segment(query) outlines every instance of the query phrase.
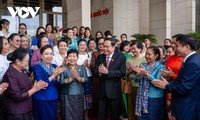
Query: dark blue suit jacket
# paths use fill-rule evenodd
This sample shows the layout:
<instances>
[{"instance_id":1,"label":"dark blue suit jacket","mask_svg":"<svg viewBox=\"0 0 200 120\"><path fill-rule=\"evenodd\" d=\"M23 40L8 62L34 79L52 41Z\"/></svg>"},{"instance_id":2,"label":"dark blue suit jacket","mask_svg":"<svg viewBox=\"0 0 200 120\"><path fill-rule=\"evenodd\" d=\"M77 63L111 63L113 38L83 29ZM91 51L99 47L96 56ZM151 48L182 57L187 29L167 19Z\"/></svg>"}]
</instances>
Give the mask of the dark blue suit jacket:
<instances>
[{"instance_id":1,"label":"dark blue suit jacket","mask_svg":"<svg viewBox=\"0 0 200 120\"><path fill-rule=\"evenodd\" d=\"M200 62L200 58L198 54L196 53L188 57L180 70L178 75L175 81L169 83L165 88L167 91L168 92L172 93L172 97L171 110L173 116L176 117L176 120L196 120L200 119L200 118L198 118L199 109L200 109L198 106L200 106Z\"/></svg>"}]
</instances>

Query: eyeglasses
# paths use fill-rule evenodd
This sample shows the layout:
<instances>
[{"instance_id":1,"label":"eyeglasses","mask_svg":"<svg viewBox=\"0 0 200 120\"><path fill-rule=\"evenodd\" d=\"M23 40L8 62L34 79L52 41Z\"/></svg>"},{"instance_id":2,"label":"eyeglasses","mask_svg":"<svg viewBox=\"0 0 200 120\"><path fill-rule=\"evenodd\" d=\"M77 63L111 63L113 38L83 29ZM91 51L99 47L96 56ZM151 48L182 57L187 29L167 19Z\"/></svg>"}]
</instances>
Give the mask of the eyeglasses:
<instances>
[{"instance_id":1,"label":"eyeglasses","mask_svg":"<svg viewBox=\"0 0 200 120\"><path fill-rule=\"evenodd\" d=\"M29 41L27 40L22 40L21 43L27 43Z\"/></svg>"},{"instance_id":2,"label":"eyeglasses","mask_svg":"<svg viewBox=\"0 0 200 120\"><path fill-rule=\"evenodd\" d=\"M103 43L98 43L98 45L103 45Z\"/></svg>"},{"instance_id":3,"label":"eyeglasses","mask_svg":"<svg viewBox=\"0 0 200 120\"><path fill-rule=\"evenodd\" d=\"M7 45L11 45L8 43L4 43L5 47Z\"/></svg>"},{"instance_id":4,"label":"eyeglasses","mask_svg":"<svg viewBox=\"0 0 200 120\"><path fill-rule=\"evenodd\" d=\"M16 42L21 43L21 40L16 40Z\"/></svg>"},{"instance_id":5,"label":"eyeglasses","mask_svg":"<svg viewBox=\"0 0 200 120\"><path fill-rule=\"evenodd\" d=\"M29 62L29 60L23 60L21 61Z\"/></svg>"}]
</instances>

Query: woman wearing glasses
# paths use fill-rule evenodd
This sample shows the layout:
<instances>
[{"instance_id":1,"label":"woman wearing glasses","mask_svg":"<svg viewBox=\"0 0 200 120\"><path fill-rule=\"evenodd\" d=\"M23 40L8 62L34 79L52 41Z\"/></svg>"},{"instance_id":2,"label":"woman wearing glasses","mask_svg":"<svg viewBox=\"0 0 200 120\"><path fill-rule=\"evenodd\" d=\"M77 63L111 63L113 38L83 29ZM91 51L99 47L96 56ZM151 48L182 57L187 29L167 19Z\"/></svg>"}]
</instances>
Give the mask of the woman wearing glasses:
<instances>
[{"instance_id":1,"label":"woman wearing glasses","mask_svg":"<svg viewBox=\"0 0 200 120\"><path fill-rule=\"evenodd\" d=\"M8 40L10 44L9 52L7 53L11 53L15 50L20 47L21 43L21 41L20 36L16 33L11 34L8 38Z\"/></svg>"},{"instance_id":2,"label":"woman wearing glasses","mask_svg":"<svg viewBox=\"0 0 200 120\"><path fill-rule=\"evenodd\" d=\"M90 68L92 71L95 66L95 62L97 58L97 56L104 53L104 49L103 42L104 44L104 39L105 38L101 37L97 39L97 43L98 47L97 51L94 51L92 54L91 62L90 64ZM93 89L93 110L92 110L96 117L97 111L97 107L96 94L96 90L98 82L98 78L93 75L92 74L93 78L92 77L93 81L93 84L92 82L93 85L92 84Z\"/></svg>"}]
</instances>

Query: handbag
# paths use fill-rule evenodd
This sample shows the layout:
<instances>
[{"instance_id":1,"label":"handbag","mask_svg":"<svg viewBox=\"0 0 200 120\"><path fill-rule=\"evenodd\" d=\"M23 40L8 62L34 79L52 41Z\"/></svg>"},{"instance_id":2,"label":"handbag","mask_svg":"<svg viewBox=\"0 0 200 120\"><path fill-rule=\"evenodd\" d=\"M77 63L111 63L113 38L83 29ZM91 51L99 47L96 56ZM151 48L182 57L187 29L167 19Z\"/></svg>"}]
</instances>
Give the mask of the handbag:
<instances>
[{"instance_id":1,"label":"handbag","mask_svg":"<svg viewBox=\"0 0 200 120\"><path fill-rule=\"evenodd\" d=\"M121 80L121 89L123 93L130 94L131 92L132 85L130 80L127 80L123 78Z\"/></svg>"}]
</instances>

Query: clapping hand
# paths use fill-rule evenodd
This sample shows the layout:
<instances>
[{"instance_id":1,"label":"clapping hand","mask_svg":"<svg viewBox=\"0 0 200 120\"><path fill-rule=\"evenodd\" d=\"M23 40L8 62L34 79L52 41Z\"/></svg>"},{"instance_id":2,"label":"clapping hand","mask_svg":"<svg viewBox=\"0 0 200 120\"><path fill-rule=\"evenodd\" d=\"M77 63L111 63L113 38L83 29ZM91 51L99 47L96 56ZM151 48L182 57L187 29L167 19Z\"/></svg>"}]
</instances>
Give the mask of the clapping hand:
<instances>
[{"instance_id":1,"label":"clapping hand","mask_svg":"<svg viewBox=\"0 0 200 120\"><path fill-rule=\"evenodd\" d=\"M88 65L88 60L87 58L84 62L84 66L87 67L88 67L89 63Z\"/></svg>"},{"instance_id":2,"label":"clapping hand","mask_svg":"<svg viewBox=\"0 0 200 120\"><path fill-rule=\"evenodd\" d=\"M145 68L141 63L138 69L137 67L137 74L140 75L146 75L148 73L145 69Z\"/></svg>"},{"instance_id":3,"label":"clapping hand","mask_svg":"<svg viewBox=\"0 0 200 120\"><path fill-rule=\"evenodd\" d=\"M0 84L0 95L3 94L3 93L8 87L9 86L8 83L4 83Z\"/></svg>"},{"instance_id":4,"label":"clapping hand","mask_svg":"<svg viewBox=\"0 0 200 120\"><path fill-rule=\"evenodd\" d=\"M62 66L66 66L68 63L67 57L65 57L61 65Z\"/></svg>"},{"instance_id":5,"label":"clapping hand","mask_svg":"<svg viewBox=\"0 0 200 120\"><path fill-rule=\"evenodd\" d=\"M132 62L128 62L128 67L129 65L128 70L133 71L137 73L139 73L140 70L139 67Z\"/></svg>"},{"instance_id":6,"label":"clapping hand","mask_svg":"<svg viewBox=\"0 0 200 120\"><path fill-rule=\"evenodd\" d=\"M132 68L133 70L134 71L138 74L140 74L140 68L137 66L135 66Z\"/></svg>"},{"instance_id":7,"label":"clapping hand","mask_svg":"<svg viewBox=\"0 0 200 120\"><path fill-rule=\"evenodd\" d=\"M59 67L53 69L53 75L56 76L62 73L63 71L64 73L65 67L63 67L59 66Z\"/></svg>"},{"instance_id":8,"label":"clapping hand","mask_svg":"<svg viewBox=\"0 0 200 120\"><path fill-rule=\"evenodd\" d=\"M71 76L72 80L76 79L77 81L79 79L78 72L75 70L73 70L72 74L72 78Z\"/></svg>"},{"instance_id":9,"label":"clapping hand","mask_svg":"<svg viewBox=\"0 0 200 120\"><path fill-rule=\"evenodd\" d=\"M102 64L100 64L98 68L99 73L102 74L108 74L108 69Z\"/></svg>"},{"instance_id":10,"label":"clapping hand","mask_svg":"<svg viewBox=\"0 0 200 120\"><path fill-rule=\"evenodd\" d=\"M34 82L33 89L35 92L40 91L38 90L45 89L48 85L49 84L45 82L41 80L37 82Z\"/></svg>"},{"instance_id":11,"label":"clapping hand","mask_svg":"<svg viewBox=\"0 0 200 120\"><path fill-rule=\"evenodd\" d=\"M165 89L165 87L168 83L169 84L167 80L161 76L161 80L156 80L156 79L151 82L154 86L159 87L157 88Z\"/></svg>"},{"instance_id":12,"label":"clapping hand","mask_svg":"<svg viewBox=\"0 0 200 120\"><path fill-rule=\"evenodd\" d=\"M59 67L53 69L52 75L49 77L49 81L51 81L57 77L57 80L59 80L59 76L57 75L60 75L63 71L64 73L65 67L63 67L59 66Z\"/></svg>"},{"instance_id":13,"label":"clapping hand","mask_svg":"<svg viewBox=\"0 0 200 120\"><path fill-rule=\"evenodd\" d=\"M173 72L174 73L168 66L168 69L166 70L160 70L160 74L165 78L170 79L172 76Z\"/></svg>"},{"instance_id":14,"label":"clapping hand","mask_svg":"<svg viewBox=\"0 0 200 120\"><path fill-rule=\"evenodd\" d=\"M127 68L128 66L128 71L133 71L133 69L135 65L133 62L129 62L126 64L128 64Z\"/></svg>"}]
</instances>

